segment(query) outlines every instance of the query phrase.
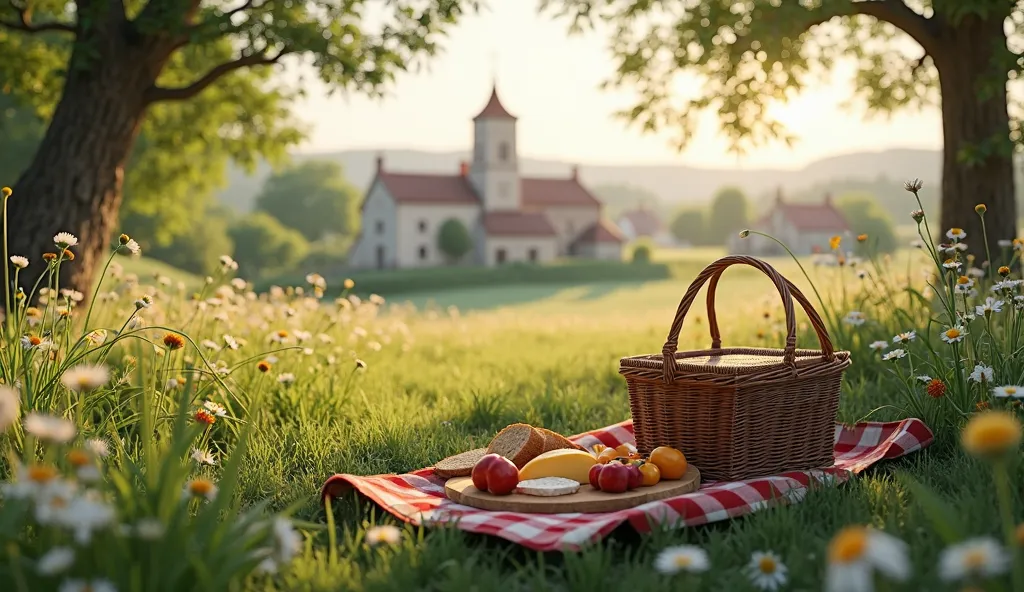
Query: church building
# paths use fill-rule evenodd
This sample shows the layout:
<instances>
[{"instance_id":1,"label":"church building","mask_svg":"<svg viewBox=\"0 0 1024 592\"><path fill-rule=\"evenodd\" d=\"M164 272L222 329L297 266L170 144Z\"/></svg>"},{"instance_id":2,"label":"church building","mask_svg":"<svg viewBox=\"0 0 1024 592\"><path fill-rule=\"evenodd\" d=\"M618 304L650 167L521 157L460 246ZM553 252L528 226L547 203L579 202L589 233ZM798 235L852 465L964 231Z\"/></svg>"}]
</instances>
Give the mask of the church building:
<instances>
[{"instance_id":1,"label":"church building","mask_svg":"<svg viewBox=\"0 0 1024 592\"><path fill-rule=\"evenodd\" d=\"M568 178L534 178L521 176L517 150L516 119L502 105L495 86L485 107L473 120L474 138L472 161L461 163L459 172L445 175L390 171L382 157L378 157L376 174L362 203L362 228L348 256L352 267L381 269L437 266L449 264L497 265L515 262L542 263L565 257L621 260L624 239L617 226L603 217L602 204L581 184L576 166ZM472 244L470 251L455 261L439 247L440 229L451 220L457 221L468 231Z\"/></svg>"}]
</instances>

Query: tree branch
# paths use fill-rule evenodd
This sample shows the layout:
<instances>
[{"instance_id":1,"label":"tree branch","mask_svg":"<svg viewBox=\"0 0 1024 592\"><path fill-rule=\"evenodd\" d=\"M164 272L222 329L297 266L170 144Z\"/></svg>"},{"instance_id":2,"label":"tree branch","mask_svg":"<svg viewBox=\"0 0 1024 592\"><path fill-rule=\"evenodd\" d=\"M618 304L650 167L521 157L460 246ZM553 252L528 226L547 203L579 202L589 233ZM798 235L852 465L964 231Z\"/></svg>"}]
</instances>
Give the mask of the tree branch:
<instances>
[{"instance_id":1,"label":"tree branch","mask_svg":"<svg viewBox=\"0 0 1024 592\"><path fill-rule=\"evenodd\" d=\"M14 0L9 0L10 6L16 10L18 14L18 20L14 21L4 20L0 19L0 26L5 28L30 34L35 34L50 31L56 31L72 33L76 32L75 25L70 23L52 22L33 24L30 19L30 12L27 7L20 7L15 4Z\"/></svg>"},{"instance_id":2,"label":"tree branch","mask_svg":"<svg viewBox=\"0 0 1024 592\"><path fill-rule=\"evenodd\" d=\"M197 95L222 77L234 71L247 67L276 64L285 55L289 53L289 49L283 49L273 56L268 56L264 53L260 53L243 56L235 60L217 65L192 83L181 87L161 87L154 85L147 90L145 100L147 104L163 101L182 101L187 100Z\"/></svg>"},{"instance_id":3,"label":"tree branch","mask_svg":"<svg viewBox=\"0 0 1024 592\"><path fill-rule=\"evenodd\" d=\"M825 9L826 15L822 20L812 24L819 24L825 22L835 16L847 16L866 15L891 24L906 33L925 49L926 54L934 55L939 39L938 24L932 20L917 13L901 0L863 0L847 2L830 11Z\"/></svg>"}]
</instances>

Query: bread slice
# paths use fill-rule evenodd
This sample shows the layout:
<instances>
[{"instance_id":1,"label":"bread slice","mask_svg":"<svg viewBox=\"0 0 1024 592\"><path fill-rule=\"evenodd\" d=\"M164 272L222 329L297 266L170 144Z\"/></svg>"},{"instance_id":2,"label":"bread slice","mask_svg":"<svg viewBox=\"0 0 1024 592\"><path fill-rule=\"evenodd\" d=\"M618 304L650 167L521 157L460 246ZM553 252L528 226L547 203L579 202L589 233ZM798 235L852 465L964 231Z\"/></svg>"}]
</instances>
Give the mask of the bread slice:
<instances>
[{"instance_id":1,"label":"bread slice","mask_svg":"<svg viewBox=\"0 0 1024 592\"><path fill-rule=\"evenodd\" d=\"M557 433L544 428L534 428L544 436L544 445L543 452L547 452L560 449L573 449L585 451L583 447L574 443Z\"/></svg>"},{"instance_id":2,"label":"bread slice","mask_svg":"<svg viewBox=\"0 0 1024 592\"><path fill-rule=\"evenodd\" d=\"M497 453L511 460L518 468L522 468L525 464L540 454L544 451L545 437L538 430L527 424L517 423L506 427L498 433L490 443L487 449L487 453Z\"/></svg>"},{"instance_id":3,"label":"bread slice","mask_svg":"<svg viewBox=\"0 0 1024 592\"><path fill-rule=\"evenodd\" d=\"M446 479L456 477L462 477L470 475L474 466L487 452L487 448L478 448L451 456L440 461L433 466L436 475Z\"/></svg>"}]
</instances>

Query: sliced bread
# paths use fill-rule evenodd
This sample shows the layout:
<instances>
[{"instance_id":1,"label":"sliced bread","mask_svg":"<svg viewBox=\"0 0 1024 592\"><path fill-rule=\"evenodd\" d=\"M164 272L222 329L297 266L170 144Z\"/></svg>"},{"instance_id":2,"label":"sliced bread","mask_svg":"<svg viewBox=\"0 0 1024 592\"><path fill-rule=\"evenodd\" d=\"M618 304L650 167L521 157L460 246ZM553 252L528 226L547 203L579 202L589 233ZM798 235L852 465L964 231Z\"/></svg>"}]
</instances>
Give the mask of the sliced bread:
<instances>
[{"instance_id":1,"label":"sliced bread","mask_svg":"<svg viewBox=\"0 0 1024 592\"><path fill-rule=\"evenodd\" d=\"M537 430L528 424L518 423L509 426L500 431L492 440L487 449L487 453L497 453L511 460L518 468L522 468L525 464L543 452L546 438Z\"/></svg>"},{"instance_id":2,"label":"sliced bread","mask_svg":"<svg viewBox=\"0 0 1024 592\"><path fill-rule=\"evenodd\" d=\"M544 428L534 428L541 433L544 438L544 445L543 452L547 452L560 449L574 449L584 451L585 449L581 446L572 442L560 434Z\"/></svg>"},{"instance_id":3,"label":"sliced bread","mask_svg":"<svg viewBox=\"0 0 1024 592\"><path fill-rule=\"evenodd\" d=\"M470 475L474 466L487 452L487 448L479 448L457 454L444 459L434 465L434 471L438 476L446 479L456 477L461 477Z\"/></svg>"}]
</instances>

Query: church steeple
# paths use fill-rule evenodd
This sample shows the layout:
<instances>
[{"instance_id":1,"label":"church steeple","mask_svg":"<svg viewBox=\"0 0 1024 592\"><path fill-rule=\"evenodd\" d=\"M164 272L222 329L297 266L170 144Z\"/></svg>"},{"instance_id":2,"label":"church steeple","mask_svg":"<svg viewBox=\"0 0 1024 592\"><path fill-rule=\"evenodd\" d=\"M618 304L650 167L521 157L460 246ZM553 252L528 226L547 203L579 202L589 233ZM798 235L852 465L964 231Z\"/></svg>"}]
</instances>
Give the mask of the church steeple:
<instances>
[{"instance_id":1,"label":"church steeple","mask_svg":"<svg viewBox=\"0 0 1024 592\"><path fill-rule=\"evenodd\" d=\"M498 96L496 82L492 85L492 92L487 103L480 113L474 117L474 121L485 119L505 119L516 120L516 117L510 114L502 104Z\"/></svg>"},{"instance_id":2,"label":"church steeple","mask_svg":"<svg viewBox=\"0 0 1024 592\"><path fill-rule=\"evenodd\" d=\"M503 210L519 210L521 206L521 191L518 167L516 132L516 118L507 111L500 101L495 84L485 107L473 120L474 134L474 151L469 173L470 182L482 200L484 209L488 211Z\"/></svg>"}]
</instances>

